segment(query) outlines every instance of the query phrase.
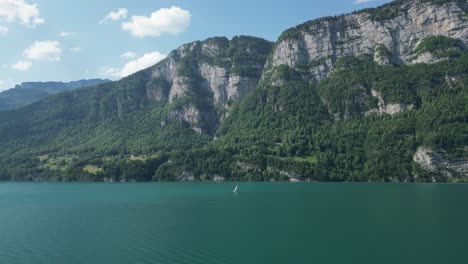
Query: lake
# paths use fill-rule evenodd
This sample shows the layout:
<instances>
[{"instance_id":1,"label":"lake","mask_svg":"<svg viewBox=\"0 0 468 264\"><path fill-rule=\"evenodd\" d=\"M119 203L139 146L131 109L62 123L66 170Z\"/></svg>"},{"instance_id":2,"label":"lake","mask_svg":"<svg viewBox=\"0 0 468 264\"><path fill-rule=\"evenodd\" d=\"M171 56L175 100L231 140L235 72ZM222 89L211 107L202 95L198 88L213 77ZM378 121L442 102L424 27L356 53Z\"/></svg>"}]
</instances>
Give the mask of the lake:
<instances>
[{"instance_id":1,"label":"lake","mask_svg":"<svg viewBox=\"0 0 468 264\"><path fill-rule=\"evenodd\" d=\"M466 263L468 256L468 185L444 184L415 184L289 183L239 183L238 194L231 192L236 183L146 183L124 184L0 183L0 263L69 263L204 263L319 263L391 264Z\"/></svg>"}]
</instances>

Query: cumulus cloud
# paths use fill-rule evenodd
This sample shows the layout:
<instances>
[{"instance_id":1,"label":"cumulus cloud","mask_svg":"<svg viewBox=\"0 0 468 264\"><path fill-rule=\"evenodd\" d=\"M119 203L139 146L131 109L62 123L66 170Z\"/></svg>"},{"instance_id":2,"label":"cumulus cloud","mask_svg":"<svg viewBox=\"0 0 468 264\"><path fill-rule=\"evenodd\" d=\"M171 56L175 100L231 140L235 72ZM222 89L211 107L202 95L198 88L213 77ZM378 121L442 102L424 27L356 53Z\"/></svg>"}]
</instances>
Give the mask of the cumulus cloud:
<instances>
[{"instance_id":1,"label":"cumulus cloud","mask_svg":"<svg viewBox=\"0 0 468 264\"><path fill-rule=\"evenodd\" d=\"M132 16L131 20L122 24L122 29L129 32L132 35L136 37L157 37L166 34L176 35L185 31L190 26L191 18L190 12L179 7L172 6L171 8L162 8L152 13L149 17L141 16Z\"/></svg>"},{"instance_id":2,"label":"cumulus cloud","mask_svg":"<svg viewBox=\"0 0 468 264\"><path fill-rule=\"evenodd\" d=\"M37 25L43 24L45 21L40 15L39 9L38 9L37 5L32 5L28 3L24 0L0 0L0 19L1 19L10 23L18 22L28 27L34 27Z\"/></svg>"},{"instance_id":3,"label":"cumulus cloud","mask_svg":"<svg viewBox=\"0 0 468 264\"><path fill-rule=\"evenodd\" d=\"M128 10L124 8L119 8L118 11L115 12L113 11L109 13L100 21L99 20L99 24L103 24L108 22L121 20L126 18L128 14Z\"/></svg>"},{"instance_id":4,"label":"cumulus cloud","mask_svg":"<svg viewBox=\"0 0 468 264\"><path fill-rule=\"evenodd\" d=\"M131 60L137 58L137 54L133 52L125 52L127 53L123 53L120 57L123 59L127 60Z\"/></svg>"},{"instance_id":5,"label":"cumulus cloud","mask_svg":"<svg viewBox=\"0 0 468 264\"><path fill-rule=\"evenodd\" d=\"M152 52L143 55L143 56L127 63L122 69L120 69L109 67L102 67L98 69L98 75L103 76L101 77L122 78L128 76L134 73L147 68L156 64L162 60L167 56L159 52Z\"/></svg>"},{"instance_id":6,"label":"cumulus cloud","mask_svg":"<svg viewBox=\"0 0 468 264\"><path fill-rule=\"evenodd\" d=\"M357 0L353 3L356 4L360 4L367 3L372 1L374 0Z\"/></svg>"},{"instance_id":7,"label":"cumulus cloud","mask_svg":"<svg viewBox=\"0 0 468 264\"><path fill-rule=\"evenodd\" d=\"M125 77L139 71L149 67L159 62L167 56L158 52L151 52L153 53L148 53L137 59L126 64L121 71L121 77Z\"/></svg>"},{"instance_id":8,"label":"cumulus cloud","mask_svg":"<svg viewBox=\"0 0 468 264\"><path fill-rule=\"evenodd\" d=\"M11 68L15 70L21 71L25 71L29 70L32 66L32 62L30 61L19 61L11 65Z\"/></svg>"},{"instance_id":9,"label":"cumulus cloud","mask_svg":"<svg viewBox=\"0 0 468 264\"><path fill-rule=\"evenodd\" d=\"M58 41L35 41L32 45L23 52L23 56L28 59L31 60L43 60L56 61L60 61L62 50Z\"/></svg>"},{"instance_id":10,"label":"cumulus cloud","mask_svg":"<svg viewBox=\"0 0 468 264\"><path fill-rule=\"evenodd\" d=\"M9 28L1 26L0 27L0 36L3 36L8 34L9 32Z\"/></svg>"}]
</instances>

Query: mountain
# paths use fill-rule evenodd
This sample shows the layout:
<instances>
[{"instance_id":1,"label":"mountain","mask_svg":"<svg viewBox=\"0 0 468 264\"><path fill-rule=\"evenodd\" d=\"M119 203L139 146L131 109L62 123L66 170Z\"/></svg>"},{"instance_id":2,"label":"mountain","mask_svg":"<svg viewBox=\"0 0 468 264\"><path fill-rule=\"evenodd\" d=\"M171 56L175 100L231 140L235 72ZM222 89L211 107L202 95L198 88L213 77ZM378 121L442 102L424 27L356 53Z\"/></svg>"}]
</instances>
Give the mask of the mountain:
<instances>
[{"instance_id":1,"label":"mountain","mask_svg":"<svg viewBox=\"0 0 468 264\"><path fill-rule=\"evenodd\" d=\"M13 88L0 93L0 111L16 109L20 108L38 101L56 93L80 88L88 86L93 86L107 82L111 80L94 79L89 80L82 80L65 83L63 82L27 82L17 85Z\"/></svg>"},{"instance_id":2,"label":"mountain","mask_svg":"<svg viewBox=\"0 0 468 264\"><path fill-rule=\"evenodd\" d=\"M448 0L398 0L377 8L310 21L284 32L275 43L254 37L212 38L183 45L158 64L118 81L57 94L16 111L0 113L0 179L77 181L220 180L401 181L466 181L468 174L468 74L468 5L466 1Z\"/></svg>"}]
</instances>

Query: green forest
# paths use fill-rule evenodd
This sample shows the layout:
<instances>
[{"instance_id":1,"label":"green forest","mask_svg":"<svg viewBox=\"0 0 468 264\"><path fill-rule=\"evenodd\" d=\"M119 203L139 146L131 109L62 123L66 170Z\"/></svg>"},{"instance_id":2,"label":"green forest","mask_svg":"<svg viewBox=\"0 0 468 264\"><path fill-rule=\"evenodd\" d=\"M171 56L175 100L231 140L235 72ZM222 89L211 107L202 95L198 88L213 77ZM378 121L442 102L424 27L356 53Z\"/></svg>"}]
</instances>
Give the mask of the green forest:
<instances>
[{"instance_id":1,"label":"green forest","mask_svg":"<svg viewBox=\"0 0 468 264\"><path fill-rule=\"evenodd\" d=\"M95 93L103 92L107 87L113 91L125 92L114 87L115 83L103 85L99 90L78 91L89 96L85 105L78 105L72 101L75 93L59 94L61 105L55 104L44 114L32 105L35 114L25 128L17 124L11 115L30 114L28 109L13 113L3 114L1 123L2 147L0 177L5 180L101 181L108 179L115 181L166 181L181 180L181 175L188 174L199 180L209 180L216 175L231 180L252 180L257 181L286 180L293 176L303 180L322 181L430 181L435 176L439 182L450 180L441 174L424 172L411 160L416 148L421 145L443 150L448 159L468 158L466 143L468 139L468 93L467 88L468 52L459 52L449 60L434 65L422 64L394 67L377 65L368 57L346 57L337 62L337 69L330 78L320 84L307 84L299 79L299 74L286 66L277 67L271 77L287 80L283 86L273 86L264 82L249 96L235 104L233 112L214 137L197 134L181 121L161 126L166 106L160 107L156 105L124 113L121 119L106 116L105 100L98 105L92 102ZM378 90L386 101L412 104L415 108L394 116L375 114L365 116L365 112L378 106L374 97L358 100L363 88L366 94L371 90ZM79 122L60 133L57 127L69 122ZM144 72L119 85L144 79ZM131 110L142 102L126 102ZM453 83L446 82L446 76L458 76ZM96 107L101 109L86 111L87 107ZM28 133L27 137L20 137L21 133ZM38 118L45 114L43 122Z\"/></svg>"},{"instance_id":2,"label":"green forest","mask_svg":"<svg viewBox=\"0 0 468 264\"><path fill-rule=\"evenodd\" d=\"M328 58L294 68L284 65L273 67L269 61L274 44L255 37L216 38L193 43L188 53L181 58L176 51L157 65L115 82L59 93L18 110L0 112L0 181L101 181L114 182L147 181L225 180L240 181L320 181L451 182L466 181L465 176L425 170L412 160L419 147L428 147L440 154L445 160L468 160L468 52L462 41L440 36L423 39L410 55L414 58L428 52L440 60L435 64L398 64L383 66L375 62L373 53L333 58L334 65L329 77L321 82L306 80L305 76L310 68L324 63ZM227 73L243 77L261 78L258 87L240 100L229 100L225 106L216 105L211 92L204 89L203 80L197 68L201 62L227 69ZM154 71L171 59L179 65L178 72L189 89L185 96L170 101L166 99L172 84L163 78L153 76ZM190 104L209 117L200 121L201 132L196 132L189 123L173 117L173 113ZM397 104L405 109L395 114L381 113L382 101L387 105ZM216 56L203 53L203 46L212 44L221 47ZM279 39L295 38L303 26L286 32ZM384 46L376 46L377 52L385 56L394 56ZM147 94L155 91L163 95L161 100L154 100ZM381 20L380 8L370 13ZM257 65L268 65L262 72ZM228 109L230 114L224 119L223 115ZM383 8L394 8L393 3Z\"/></svg>"}]
</instances>

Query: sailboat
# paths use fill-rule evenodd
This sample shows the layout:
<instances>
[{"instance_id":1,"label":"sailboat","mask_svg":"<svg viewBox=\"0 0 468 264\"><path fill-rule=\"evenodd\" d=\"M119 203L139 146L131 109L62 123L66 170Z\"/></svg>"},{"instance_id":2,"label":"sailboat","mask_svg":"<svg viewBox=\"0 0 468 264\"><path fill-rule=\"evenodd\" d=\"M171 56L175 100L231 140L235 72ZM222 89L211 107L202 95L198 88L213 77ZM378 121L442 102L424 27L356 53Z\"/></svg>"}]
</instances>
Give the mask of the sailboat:
<instances>
[{"instance_id":1,"label":"sailboat","mask_svg":"<svg viewBox=\"0 0 468 264\"><path fill-rule=\"evenodd\" d=\"M236 185L233 191L233 193L237 193L238 186Z\"/></svg>"}]
</instances>

